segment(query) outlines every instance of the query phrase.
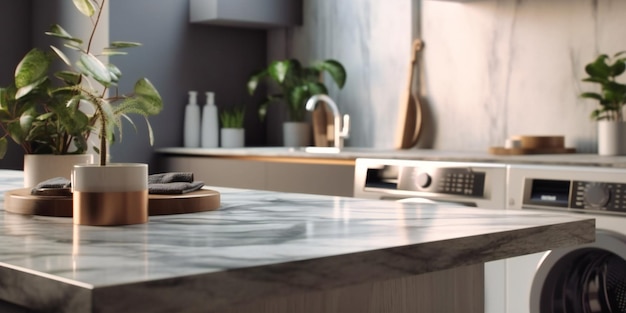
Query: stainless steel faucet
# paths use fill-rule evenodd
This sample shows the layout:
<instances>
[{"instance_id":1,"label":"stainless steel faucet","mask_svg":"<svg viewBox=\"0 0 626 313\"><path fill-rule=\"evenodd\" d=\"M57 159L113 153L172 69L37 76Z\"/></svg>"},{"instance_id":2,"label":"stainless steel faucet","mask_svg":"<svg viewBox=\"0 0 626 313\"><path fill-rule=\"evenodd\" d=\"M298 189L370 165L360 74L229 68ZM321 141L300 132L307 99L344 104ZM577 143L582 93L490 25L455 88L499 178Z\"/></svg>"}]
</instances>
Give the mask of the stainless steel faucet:
<instances>
[{"instance_id":1,"label":"stainless steel faucet","mask_svg":"<svg viewBox=\"0 0 626 313\"><path fill-rule=\"evenodd\" d=\"M349 127L350 129L349 116L348 114L343 115L343 123L342 123L340 114L337 106L335 102L328 95L322 94L318 94L309 98L306 103L306 108L308 111L312 111L315 109L317 102L322 101L328 104L333 114L334 120L334 134L333 139L334 143L334 147L339 149L343 148L344 144L344 139L349 137Z\"/></svg>"}]
</instances>

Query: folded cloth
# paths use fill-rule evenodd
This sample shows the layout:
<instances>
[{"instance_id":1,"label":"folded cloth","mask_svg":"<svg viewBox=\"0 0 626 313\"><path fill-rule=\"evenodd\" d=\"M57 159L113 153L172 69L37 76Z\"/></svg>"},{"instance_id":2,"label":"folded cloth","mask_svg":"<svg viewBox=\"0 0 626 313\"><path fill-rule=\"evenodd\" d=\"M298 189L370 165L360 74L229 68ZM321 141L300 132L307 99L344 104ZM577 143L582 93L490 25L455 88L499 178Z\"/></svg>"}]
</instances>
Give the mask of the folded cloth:
<instances>
[{"instance_id":1,"label":"folded cloth","mask_svg":"<svg viewBox=\"0 0 626 313\"><path fill-rule=\"evenodd\" d=\"M191 183L186 182L160 183L154 183L148 185L149 193L152 194L183 194L199 190L204 186L204 183L200 181L189 182Z\"/></svg>"},{"instance_id":2,"label":"folded cloth","mask_svg":"<svg viewBox=\"0 0 626 313\"><path fill-rule=\"evenodd\" d=\"M182 194L199 190L204 186L204 183L200 181L194 181L193 173L185 172L171 172L169 173L151 174L148 178L148 188L150 194Z\"/></svg>"},{"instance_id":3,"label":"folded cloth","mask_svg":"<svg viewBox=\"0 0 626 313\"><path fill-rule=\"evenodd\" d=\"M168 173L164 173L156 174L149 175L148 180L148 184L162 183L185 182L192 183L194 178L193 173L187 172L172 172Z\"/></svg>"},{"instance_id":4,"label":"folded cloth","mask_svg":"<svg viewBox=\"0 0 626 313\"><path fill-rule=\"evenodd\" d=\"M193 181L193 173L179 172L174 172L170 173L165 173L149 175L148 180L148 190L150 194L182 194L199 190L204 186L204 183L200 181ZM63 177L55 177L41 182L31 189L31 194L36 195L41 195L43 190L49 190L56 189L63 190L71 188L71 181Z\"/></svg>"},{"instance_id":5,"label":"folded cloth","mask_svg":"<svg viewBox=\"0 0 626 313\"><path fill-rule=\"evenodd\" d=\"M41 195L46 193L41 191L48 191L48 192L56 190L66 190L71 188L71 183L69 179L62 177L54 177L56 178L51 178L39 183L31 189L31 195Z\"/></svg>"}]
</instances>

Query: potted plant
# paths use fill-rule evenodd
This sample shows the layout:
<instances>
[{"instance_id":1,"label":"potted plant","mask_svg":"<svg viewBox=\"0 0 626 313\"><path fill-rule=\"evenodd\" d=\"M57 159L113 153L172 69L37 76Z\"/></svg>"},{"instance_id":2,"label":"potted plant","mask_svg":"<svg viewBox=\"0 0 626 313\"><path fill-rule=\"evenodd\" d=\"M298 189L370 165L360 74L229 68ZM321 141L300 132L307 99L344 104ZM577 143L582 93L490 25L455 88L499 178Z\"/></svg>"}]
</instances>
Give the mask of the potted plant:
<instances>
[{"instance_id":1,"label":"potted plant","mask_svg":"<svg viewBox=\"0 0 626 313\"><path fill-rule=\"evenodd\" d=\"M70 100L76 95L76 91L54 87L46 74L52 60L51 55L35 48L27 54L18 65L15 74L15 81L10 86L0 89L0 160L4 157L7 150L9 138L22 148L25 154L24 159L24 187L30 187L48 178L59 176L68 177L73 165L79 163L92 163L92 154L86 154L88 146L87 141L93 127L87 115L79 109L79 102ZM52 162L56 166L49 166Z\"/></svg>"},{"instance_id":2,"label":"potted plant","mask_svg":"<svg viewBox=\"0 0 626 313\"><path fill-rule=\"evenodd\" d=\"M626 153L626 128L623 115L623 107L626 102L626 85L617 81L618 77L623 74L626 69L626 58L621 57L626 51L615 54L612 58L605 54L600 55L592 62L585 66L585 72L590 76L583 79L586 82L597 83L600 87L600 92L585 92L580 95L584 98L593 99L598 101L599 107L592 111L591 118L598 122L598 153L601 155L620 155Z\"/></svg>"},{"instance_id":3,"label":"potted plant","mask_svg":"<svg viewBox=\"0 0 626 313\"><path fill-rule=\"evenodd\" d=\"M310 126L306 121L306 111L305 104L308 98L316 94L328 94L327 86L322 82L321 77L324 72L328 73L340 89L345 85L347 75L344 67L340 62L330 59L318 62L309 67L303 67L299 61L295 59L272 61L268 67L252 75L249 79L247 85L248 91L252 96L262 80L268 79L276 84L279 90L279 94L270 94L259 107L259 115L264 118L269 104L273 102L281 102L286 104L289 119L283 126L284 146L305 146L310 144Z\"/></svg>"},{"instance_id":4,"label":"potted plant","mask_svg":"<svg viewBox=\"0 0 626 313\"><path fill-rule=\"evenodd\" d=\"M244 147L245 138L244 119L245 111L243 107L236 107L230 110L226 109L220 113L221 130L220 128L221 146L227 148L231 148Z\"/></svg>"},{"instance_id":5,"label":"potted plant","mask_svg":"<svg viewBox=\"0 0 626 313\"><path fill-rule=\"evenodd\" d=\"M59 25L53 25L47 34L63 40L65 46L75 51L76 60L72 61L62 50L52 45L50 53L35 48L26 55L17 67L15 85L4 89L2 96L2 117L3 129L17 144L38 147L44 144L49 137L40 136L40 124L48 119L64 127L50 137L72 136L78 150L85 150L88 133L95 132L100 140L96 150L100 155L99 164L75 165L72 177L74 220L75 224L111 225L147 222L147 164L107 164L107 153L108 143L113 142L115 129L121 135L121 124L122 118L132 123L127 114L135 113L146 117L151 144L153 139L152 130L146 116L159 113L162 108L162 100L158 92L148 79L142 78L135 83L133 93L125 95L117 91L117 85L122 73L115 65L101 61L97 55L111 56L126 54L123 49L141 45L133 42L113 42L98 55L92 49L92 40L100 22L101 14L107 0L73 0L78 11L91 19L93 25L87 42L72 36ZM52 58L60 59L67 68L51 75L60 80L60 84L54 85L48 74ZM94 112L88 115L79 109L83 106L91 106ZM10 118L20 116L17 121Z\"/></svg>"}]
</instances>

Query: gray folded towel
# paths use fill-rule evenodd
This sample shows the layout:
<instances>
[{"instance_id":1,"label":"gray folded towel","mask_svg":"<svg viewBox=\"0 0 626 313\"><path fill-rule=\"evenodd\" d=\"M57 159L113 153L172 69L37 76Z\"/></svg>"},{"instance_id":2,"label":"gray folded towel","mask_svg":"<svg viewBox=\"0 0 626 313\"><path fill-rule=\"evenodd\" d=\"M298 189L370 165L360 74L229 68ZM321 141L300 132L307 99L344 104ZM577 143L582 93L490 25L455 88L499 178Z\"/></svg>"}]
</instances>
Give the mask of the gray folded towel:
<instances>
[{"instance_id":1,"label":"gray folded towel","mask_svg":"<svg viewBox=\"0 0 626 313\"><path fill-rule=\"evenodd\" d=\"M148 188L150 194L182 194L200 190L204 185L204 183L200 181L194 181L193 173L185 172L173 172L169 173L162 173L149 175L148 180Z\"/></svg>"},{"instance_id":2,"label":"gray folded towel","mask_svg":"<svg viewBox=\"0 0 626 313\"><path fill-rule=\"evenodd\" d=\"M169 173L162 173L149 175L148 180L148 192L151 194L183 194L199 190L204 186L204 183L200 181L194 181L193 173L185 172L173 172ZM71 181L63 177L55 177L41 182L31 189L31 194L36 195L61 195L70 194Z\"/></svg>"},{"instance_id":3,"label":"gray folded towel","mask_svg":"<svg viewBox=\"0 0 626 313\"><path fill-rule=\"evenodd\" d=\"M156 183L160 183L187 182L193 182L194 178L193 173L187 172L171 172L169 173L165 173L155 174L149 175L148 180L148 184Z\"/></svg>"},{"instance_id":4,"label":"gray folded towel","mask_svg":"<svg viewBox=\"0 0 626 313\"><path fill-rule=\"evenodd\" d=\"M183 194L199 190L204 186L204 183L200 181L196 181L194 182L178 182L159 184L160 183L152 184L148 185L150 195L151 194Z\"/></svg>"}]
</instances>

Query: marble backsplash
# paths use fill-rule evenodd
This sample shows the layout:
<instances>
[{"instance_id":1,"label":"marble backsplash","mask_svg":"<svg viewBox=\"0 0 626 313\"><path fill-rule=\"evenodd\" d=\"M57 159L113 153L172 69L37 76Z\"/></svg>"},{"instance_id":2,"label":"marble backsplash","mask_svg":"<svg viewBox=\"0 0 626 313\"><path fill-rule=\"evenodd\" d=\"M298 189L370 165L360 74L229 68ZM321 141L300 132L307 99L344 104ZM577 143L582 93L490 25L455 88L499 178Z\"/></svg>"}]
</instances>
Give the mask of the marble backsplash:
<instances>
[{"instance_id":1,"label":"marble backsplash","mask_svg":"<svg viewBox=\"0 0 626 313\"><path fill-rule=\"evenodd\" d=\"M445 150L466 150L485 151L489 146L502 145L507 137L520 134L537 135L566 135L566 145L582 152L596 152L596 127L589 117L595 103L579 98L580 92L595 89L593 85L580 81L585 75L583 66L601 53L611 54L626 49L626 20L621 12L626 12L626 0L502 0L467 1L345 0L304 0L305 19L303 27L270 33L269 42L284 43L269 53L269 58L291 56L306 60L336 58L346 65L349 76L347 86L342 90L331 89L331 94L337 101L341 112L352 116L352 133L346 145L387 148L392 146L400 94L406 83L406 75L412 38L421 37L424 41L421 93L428 112L428 124L419 146Z\"/></svg>"}]
</instances>

